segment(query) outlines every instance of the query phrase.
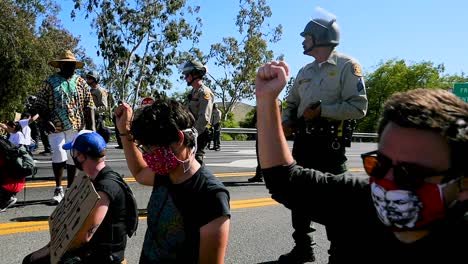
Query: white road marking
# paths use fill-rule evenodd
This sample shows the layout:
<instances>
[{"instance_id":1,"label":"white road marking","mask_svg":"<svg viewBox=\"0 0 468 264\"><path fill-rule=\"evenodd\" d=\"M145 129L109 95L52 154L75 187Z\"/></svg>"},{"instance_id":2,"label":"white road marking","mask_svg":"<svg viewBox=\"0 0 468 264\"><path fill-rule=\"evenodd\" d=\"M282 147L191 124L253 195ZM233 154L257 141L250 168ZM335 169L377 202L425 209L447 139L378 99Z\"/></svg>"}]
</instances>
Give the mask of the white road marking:
<instances>
[{"instance_id":1,"label":"white road marking","mask_svg":"<svg viewBox=\"0 0 468 264\"><path fill-rule=\"evenodd\" d=\"M227 167L246 168L256 168L257 164L257 160L255 159L246 159L242 160L238 160L228 163L207 163L206 166L217 167Z\"/></svg>"}]
</instances>

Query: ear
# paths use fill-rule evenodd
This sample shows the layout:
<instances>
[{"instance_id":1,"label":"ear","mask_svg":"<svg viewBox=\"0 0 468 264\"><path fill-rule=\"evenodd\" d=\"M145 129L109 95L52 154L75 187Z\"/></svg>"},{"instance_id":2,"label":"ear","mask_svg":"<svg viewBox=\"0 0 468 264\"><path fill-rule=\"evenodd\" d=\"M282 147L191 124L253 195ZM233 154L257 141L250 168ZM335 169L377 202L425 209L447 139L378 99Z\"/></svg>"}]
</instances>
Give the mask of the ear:
<instances>
[{"instance_id":1,"label":"ear","mask_svg":"<svg viewBox=\"0 0 468 264\"><path fill-rule=\"evenodd\" d=\"M179 130L178 132L178 136L179 140L178 140L177 145L179 148L182 144L183 146L183 144L185 137L185 133L184 135L183 131Z\"/></svg>"}]
</instances>

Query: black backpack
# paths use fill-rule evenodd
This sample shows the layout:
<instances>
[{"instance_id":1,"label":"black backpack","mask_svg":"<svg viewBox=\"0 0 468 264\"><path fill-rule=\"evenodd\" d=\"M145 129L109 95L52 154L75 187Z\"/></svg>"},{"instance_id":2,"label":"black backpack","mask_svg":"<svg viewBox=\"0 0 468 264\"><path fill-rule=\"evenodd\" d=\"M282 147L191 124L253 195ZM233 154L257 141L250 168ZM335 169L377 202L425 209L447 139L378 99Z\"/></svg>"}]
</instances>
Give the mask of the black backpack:
<instances>
[{"instance_id":1,"label":"black backpack","mask_svg":"<svg viewBox=\"0 0 468 264\"><path fill-rule=\"evenodd\" d=\"M107 178L112 180L118 183L122 187L125 192L126 196L126 208L127 212L126 219L126 229L128 237L132 237L132 236L136 231L138 227L138 208L135 197L131 189L128 185L123 179L121 175L116 172L112 171L113 172L106 175L113 175Z\"/></svg>"},{"instance_id":2,"label":"black backpack","mask_svg":"<svg viewBox=\"0 0 468 264\"><path fill-rule=\"evenodd\" d=\"M28 176L33 175L35 167L35 163L32 155L28 152L24 146L16 146L8 140L0 136L0 151L5 157L5 166L7 170L9 176L17 178L23 178Z\"/></svg>"}]
</instances>

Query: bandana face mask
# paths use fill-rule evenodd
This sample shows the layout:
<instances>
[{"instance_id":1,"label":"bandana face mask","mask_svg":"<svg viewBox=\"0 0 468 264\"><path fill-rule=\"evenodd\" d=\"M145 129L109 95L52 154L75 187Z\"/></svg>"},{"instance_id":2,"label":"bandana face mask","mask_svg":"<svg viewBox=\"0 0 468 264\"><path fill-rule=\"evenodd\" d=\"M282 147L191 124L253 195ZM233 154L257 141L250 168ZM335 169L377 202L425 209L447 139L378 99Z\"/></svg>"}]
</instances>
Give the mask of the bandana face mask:
<instances>
[{"instance_id":1,"label":"bandana face mask","mask_svg":"<svg viewBox=\"0 0 468 264\"><path fill-rule=\"evenodd\" d=\"M450 170L439 172L416 164L408 163L403 163L393 164L392 160L376 150L362 155L365 170L370 177L372 199L379 218L385 225L391 227L395 231L402 231L410 229L418 229L445 217L446 213L446 209L443 196L443 191L446 186L457 181L457 179L453 179L445 183L439 184L432 183L425 181L425 178L436 176L445 176L450 174ZM391 181L384 178L390 168L394 169L393 170L394 181Z\"/></svg>"},{"instance_id":2,"label":"bandana face mask","mask_svg":"<svg viewBox=\"0 0 468 264\"><path fill-rule=\"evenodd\" d=\"M161 175L167 175L171 171L177 167L179 163L179 161L173 152L170 147L155 147L152 151L144 153L143 158L147 164L156 174Z\"/></svg>"},{"instance_id":3,"label":"bandana face mask","mask_svg":"<svg viewBox=\"0 0 468 264\"><path fill-rule=\"evenodd\" d=\"M181 160L177 158L172 150L169 146L163 147L156 147L149 151L142 148L143 156L144 161L147 163L148 167L152 169L156 174L161 175L167 175L171 171L175 169L181 162L183 164L190 163L186 169L184 165L183 172L185 173L189 170L191 166L190 161L190 156L194 154L196 151L197 146L195 145L191 152L189 157L185 160ZM187 129L182 131L184 132L192 131L191 129ZM194 131L195 139L195 143L196 141L197 133Z\"/></svg>"},{"instance_id":4,"label":"bandana face mask","mask_svg":"<svg viewBox=\"0 0 468 264\"><path fill-rule=\"evenodd\" d=\"M446 184L442 184L426 183L421 187L415 191L402 190L394 182L383 179L371 179L371 194L377 214L382 223L390 227L395 231L402 231L410 229L418 229L445 217L446 213L442 192Z\"/></svg>"}]
</instances>

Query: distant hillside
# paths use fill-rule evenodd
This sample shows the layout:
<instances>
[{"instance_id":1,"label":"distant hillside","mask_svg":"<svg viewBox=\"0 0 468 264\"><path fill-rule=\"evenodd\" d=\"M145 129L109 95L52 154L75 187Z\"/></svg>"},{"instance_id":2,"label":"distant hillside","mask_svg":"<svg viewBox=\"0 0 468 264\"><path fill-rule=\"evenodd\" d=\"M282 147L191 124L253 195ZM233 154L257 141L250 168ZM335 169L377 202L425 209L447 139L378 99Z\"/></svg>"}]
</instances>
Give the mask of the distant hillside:
<instances>
[{"instance_id":1,"label":"distant hillside","mask_svg":"<svg viewBox=\"0 0 468 264\"><path fill-rule=\"evenodd\" d=\"M234 116L234 120L238 122L241 121L245 120L245 118L248 112L249 112L256 107L240 102L241 103L236 103L233 109ZM220 102L216 102L217 106L218 104L219 109L223 109L220 106L223 104Z\"/></svg>"}]
</instances>

